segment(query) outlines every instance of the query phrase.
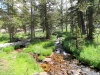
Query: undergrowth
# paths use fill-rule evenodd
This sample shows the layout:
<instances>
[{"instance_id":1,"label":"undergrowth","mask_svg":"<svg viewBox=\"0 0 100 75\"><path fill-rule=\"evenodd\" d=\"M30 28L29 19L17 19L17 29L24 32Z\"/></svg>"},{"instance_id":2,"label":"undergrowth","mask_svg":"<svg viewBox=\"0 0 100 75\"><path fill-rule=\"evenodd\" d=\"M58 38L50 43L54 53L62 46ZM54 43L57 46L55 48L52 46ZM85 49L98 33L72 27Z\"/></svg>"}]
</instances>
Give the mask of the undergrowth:
<instances>
[{"instance_id":1,"label":"undergrowth","mask_svg":"<svg viewBox=\"0 0 100 75\"><path fill-rule=\"evenodd\" d=\"M30 52L33 53L45 56L47 56L51 55L51 54L55 48L54 43L54 39L52 40L38 40L40 39L33 41L34 42L27 47L28 48L23 49L23 52L30 53Z\"/></svg>"},{"instance_id":2,"label":"undergrowth","mask_svg":"<svg viewBox=\"0 0 100 75\"><path fill-rule=\"evenodd\" d=\"M100 59L98 59L100 56L100 45L97 45L95 41L93 42L89 41L85 40L87 41L83 40L81 43L77 43L79 44L79 48L77 50L76 45L76 41L73 39L71 39L69 38L73 37L70 33L67 35L71 35L70 36L66 36L65 41L64 39L63 44L64 48L68 51L66 52L72 53L74 57L75 57L80 61L82 62L80 63L84 63L94 68L96 68L100 69Z\"/></svg>"}]
</instances>

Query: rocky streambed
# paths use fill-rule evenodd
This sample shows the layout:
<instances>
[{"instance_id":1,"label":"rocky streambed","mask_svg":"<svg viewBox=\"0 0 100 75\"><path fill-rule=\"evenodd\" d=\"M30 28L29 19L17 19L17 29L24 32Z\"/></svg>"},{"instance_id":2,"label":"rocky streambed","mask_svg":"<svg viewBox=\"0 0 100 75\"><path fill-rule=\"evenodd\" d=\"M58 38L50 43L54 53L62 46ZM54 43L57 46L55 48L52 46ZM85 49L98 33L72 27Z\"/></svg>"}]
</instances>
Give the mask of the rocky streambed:
<instances>
[{"instance_id":1,"label":"rocky streambed","mask_svg":"<svg viewBox=\"0 0 100 75\"><path fill-rule=\"evenodd\" d=\"M59 41L61 40L57 39L55 42L56 47L56 51L55 49L54 53L52 53L52 55L44 59L44 60L41 64L41 66L45 72L49 73L45 75L100 75L100 71L97 71L88 67L83 65L78 62L78 60L72 58L72 56L70 54L66 53L61 44ZM39 73L38 75L40 75Z\"/></svg>"}]
</instances>

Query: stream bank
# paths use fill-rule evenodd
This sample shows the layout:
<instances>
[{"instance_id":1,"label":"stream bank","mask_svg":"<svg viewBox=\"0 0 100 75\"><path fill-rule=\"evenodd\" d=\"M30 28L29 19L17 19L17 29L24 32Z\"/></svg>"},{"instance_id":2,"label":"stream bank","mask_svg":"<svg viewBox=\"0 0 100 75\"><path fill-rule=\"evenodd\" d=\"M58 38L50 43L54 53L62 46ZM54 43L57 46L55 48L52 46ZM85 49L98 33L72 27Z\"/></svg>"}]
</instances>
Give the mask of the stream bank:
<instances>
[{"instance_id":1,"label":"stream bank","mask_svg":"<svg viewBox=\"0 0 100 75\"><path fill-rule=\"evenodd\" d=\"M50 56L45 59L44 60L41 64L41 68L42 67L44 71L48 73L48 75L100 75L100 71L96 71L96 70L89 68L91 67L85 66L78 62L80 61L77 60L72 58L72 55L66 52L63 47L61 43L60 42L60 38L58 38L55 42L56 50L53 52L51 56Z\"/></svg>"}]
</instances>

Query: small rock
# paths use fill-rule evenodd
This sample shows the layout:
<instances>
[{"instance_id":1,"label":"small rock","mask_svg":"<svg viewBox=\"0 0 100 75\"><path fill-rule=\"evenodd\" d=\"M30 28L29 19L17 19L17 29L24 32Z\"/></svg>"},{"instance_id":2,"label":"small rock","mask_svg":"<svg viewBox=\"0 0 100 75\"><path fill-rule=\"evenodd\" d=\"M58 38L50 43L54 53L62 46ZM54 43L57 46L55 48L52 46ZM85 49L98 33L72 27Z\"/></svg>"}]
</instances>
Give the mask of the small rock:
<instances>
[{"instance_id":1,"label":"small rock","mask_svg":"<svg viewBox=\"0 0 100 75\"><path fill-rule=\"evenodd\" d=\"M70 71L74 74L72 75L79 75L80 74L80 70L72 70Z\"/></svg>"},{"instance_id":2,"label":"small rock","mask_svg":"<svg viewBox=\"0 0 100 75\"><path fill-rule=\"evenodd\" d=\"M45 62L50 62L51 60L51 58L46 58L42 61Z\"/></svg>"},{"instance_id":3,"label":"small rock","mask_svg":"<svg viewBox=\"0 0 100 75\"><path fill-rule=\"evenodd\" d=\"M31 74L32 75L50 75L46 72L39 72L41 73Z\"/></svg>"},{"instance_id":4,"label":"small rock","mask_svg":"<svg viewBox=\"0 0 100 75\"><path fill-rule=\"evenodd\" d=\"M42 72L40 73L38 74L40 75L50 75L46 72Z\"/></svg>"}]
</instances>

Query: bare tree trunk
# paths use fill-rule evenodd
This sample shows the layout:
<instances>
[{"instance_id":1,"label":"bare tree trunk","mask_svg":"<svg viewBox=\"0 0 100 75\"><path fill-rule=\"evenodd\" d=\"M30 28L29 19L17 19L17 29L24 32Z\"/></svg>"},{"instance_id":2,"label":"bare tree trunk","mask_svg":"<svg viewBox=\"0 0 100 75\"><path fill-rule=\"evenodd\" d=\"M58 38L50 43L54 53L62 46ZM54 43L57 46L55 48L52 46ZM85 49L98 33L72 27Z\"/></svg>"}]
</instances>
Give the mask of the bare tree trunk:
<instances>
[{"instance_id":1,"label":"bare tree trunk","mask_svg":"<svg viewBox=\"0 0 100 75\"><path fill-rule=\"evenodd\" d=\"M31 1L31 27L30 25L31 29L31 42L33 39L34 36L35 38L35 33L33 20L33 12L32 8L33 10L32 5L32 0Z\"/></svg>"},{"instance_id":2,"label":"bare tree trunk","mask_svg":"<svg viewBox=\"0 0 100 75\"><path fill-rule=\"evenodd\" d=\"M26 29L26 25L23 25L23 29L25 34L27 33Z\"/></svg>"},{"instance_id":3,"label":"bare tree trunk","mask_svg":"<svg viewBox=\"0 0 100 75\"><path fill-rule=\"evenodd\" d=\"M83 16L83 12L79 11L78 12L78 25L80 29L80 31L82 34L86 34L85 26Z\"/></svg>"},{"instance_id":4,"label":"bare tree trunk","mask_svg":"<svg viewBox=\"0 0 100 75\"><path fill-rule=\"evenodd\" d=\"M93 33L94 29L93 22L93 7L92 6L88 8L87 13L87 20L88 32L87 38L90 40L94 39L93 38Z\"/></svg>"},{"instance_id":5,"label":"bare tree trunk","mask_svg":"<svg viewBox=\"0 0 100 75\"><path fill-rule=\"evenodd\" d=\"M67 31L67 21L66 23L66 33Z\"/></svg>"},{"instance_id":6,"label":"bare tree trunk","mask_svg":"<svg viewBox=\"0 0 100 75\"><path fill-rule=\"evenodd\" d=\"M10 38L10 42L12 42L13 41L14 33L15 35L14 31L14 27L9 26L8 29L9 34Z\"/></svg>"},{"instance_id":7,"label":"bare tree trunk","mask_svg":"<svg viewBox=\"0 0 100 75\"><path fill-rule=\"evenodd\" d=\"M61 32L63 32L63 0L61 0L61 21L60 19L61 23Z\"/></svg>"},{"instance_id":8,"label":"bare tree trunk","mask_svg":"<svg viewBox=\"0 0 100 75\"><path fill-rule=\"evenodd\" d=\"M45 22L46 34L46 39L50 39L50 28L48 24L47 15L47 11L46 0L45 1Z\"/></svg>"}]
</instances>

